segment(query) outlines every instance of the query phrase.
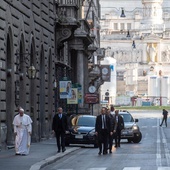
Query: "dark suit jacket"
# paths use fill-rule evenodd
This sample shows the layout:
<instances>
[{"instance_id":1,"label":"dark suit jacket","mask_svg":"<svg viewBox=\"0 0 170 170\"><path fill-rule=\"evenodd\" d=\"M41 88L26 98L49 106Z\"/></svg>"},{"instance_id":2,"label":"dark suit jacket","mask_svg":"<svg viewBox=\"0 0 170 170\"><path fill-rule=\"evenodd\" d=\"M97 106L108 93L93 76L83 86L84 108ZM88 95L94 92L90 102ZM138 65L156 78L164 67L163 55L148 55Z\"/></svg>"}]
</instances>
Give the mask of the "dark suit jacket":
<instances>
[{"instance_id":1,"label":"dark suit jacket","mask_svg":"<svg viewBox=\"0 0 170 170\"><path fill-rule=\"evenodd\" d=\"M124 121L121 115L118 115L118 123L116 123L116 127L118 127L115 129L120 130L124 129ZM115 122L116 120L116 115L114 116L115 118Z\"/></svg>"},{"instance_id":2,"label":"dark suit jacket","mask_svg":"<svg viewBox=\"0 0 170 170\"><path fill-rule=\"evenodd\" d=\"M56 132L59 128L57 127L59 127L59 123L60 119L58 114L55 114L54 118L53 116L52 129L53 130ZM68 129L67 118L66 114L62 114L62 130L65 131Z\"/></svg>"},{"instance_id":3,"label":"dark suit jacket","mask_svg":"<svg viewBox=\"0 0 170 170\"><path fill-rule=\"evenodd\" d=\"M111 130L116 130L116 127L115 116L111 114L109 114L109 115L111 122L111 128L114 128Z\"/></svg>"},{"instance_id":4,"label":"dark suit jacket","mask_svg":"<svg viewBox=\"0 0 170 170\"><path fill-rule=\"evenodd\" d=\"M102 114L98 115L96 119L95 130L96 132L100 133L102 129L102 115L100 115ZM108 132L114 131L113 130L113 129L110 117L107 115L105 115L106 121L106 128Z\"/></svg>"},{"instance_id":5,"label":"dark suit jacket","mask_svg":"<svg viewBox=\"0 0 170 170\"><path fill-rule=\"evenodd\" d=\"M163 108L163 113L162 113L165 119L166 117L167 119L168 113L168 111L164 109Z\"/></svg>"}]
</instances>

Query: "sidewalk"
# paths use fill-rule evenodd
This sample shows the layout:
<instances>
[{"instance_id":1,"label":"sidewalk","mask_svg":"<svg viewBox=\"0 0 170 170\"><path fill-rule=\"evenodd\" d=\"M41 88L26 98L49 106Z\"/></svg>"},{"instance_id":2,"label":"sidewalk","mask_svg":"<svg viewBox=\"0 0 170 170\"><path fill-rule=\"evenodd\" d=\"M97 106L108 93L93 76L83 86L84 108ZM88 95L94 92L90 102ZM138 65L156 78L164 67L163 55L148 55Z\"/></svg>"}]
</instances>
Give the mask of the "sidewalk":
<instances>
[{"instance_id":1,"label":"sidewalk","mask_svg":"<svg viewBox=\"0 0 170 170\"><path fill-rule=\"evenodd\" d=\"M48 164L52 163L66 155L70 153L79 149L79 147L66 147L66 151L63 153L57 153L57 149L56 140L55 138L51 138L51 139L44 141L36 143L32 143L31 146L30 150L30 154L26 156L17 156L15 155L15 151L14 149L4 150L0 151L0 170L19 170L17 169L26 170L40 170L40 169Z\"/></svg>"}]
</instances>

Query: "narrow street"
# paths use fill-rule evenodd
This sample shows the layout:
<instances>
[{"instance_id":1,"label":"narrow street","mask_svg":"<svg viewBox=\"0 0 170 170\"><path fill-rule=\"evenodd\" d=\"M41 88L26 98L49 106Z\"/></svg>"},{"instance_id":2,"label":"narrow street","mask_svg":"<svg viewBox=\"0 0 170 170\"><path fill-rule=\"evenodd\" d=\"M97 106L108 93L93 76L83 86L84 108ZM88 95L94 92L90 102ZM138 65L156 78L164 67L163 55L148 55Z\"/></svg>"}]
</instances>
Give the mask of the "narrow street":
<instances>
[{"instance_id":1,"label":"narrow street","mask_svg":"<svg viewBox=\"0 0 170 170\"><path fill-rule=\"evenodd\" d=\"M114 147L114 142L113 145L112 154L102 155L98 156L98 149L93 148L93 146L86 146L75 152L71 153L63 158L52 164L43 168L43 170L114 170L112 169L121 170L170 170L170 154L169 150L170 138L169 130L170 126L169 123L167 129L164 125L161 127L159 126L161 118L161 112L159 111L154 112L146 111L133 111L132 114L135 118L139 118L139 124L143 137L141 142L137 144L129 143L125 140L121 140L121 147L116 149Z\"/></svg>"}]
</instances>

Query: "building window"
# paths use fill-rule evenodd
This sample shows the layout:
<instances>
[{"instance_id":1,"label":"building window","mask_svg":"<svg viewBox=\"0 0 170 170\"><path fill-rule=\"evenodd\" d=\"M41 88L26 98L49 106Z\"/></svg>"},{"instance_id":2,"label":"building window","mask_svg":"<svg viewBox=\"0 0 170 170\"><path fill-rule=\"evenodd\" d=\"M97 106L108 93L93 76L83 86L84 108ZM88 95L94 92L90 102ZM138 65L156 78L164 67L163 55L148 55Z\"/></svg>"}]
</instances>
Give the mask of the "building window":
<instances>
[{"instance_id":1,"label":"building window","mask_svg":"<svg viewBox=\"0 0 170 170\"><path fill-rule=\"evenodd\" d=\"M118 23L114 23L114 30L118 30Z\"/></svg>"},{"instance_id":2,"label":"building window","mask_svg":"<svg viewBox=\"0 0 170 170\"><path fill-rule=\"evenodd\" d=\"M130 30L131 28L131 23L127 23L127 30Z\"/></svg>"},{"instance_id":3,"label":"building window","mask_svg":"<svg viewBox=\"0 0 170 170\"><path fill-rule=\"evenodd\" d=\"M125 24L124 23L120 23L120 30L124 30L125 26Z\"/></svg>"}]
</instances>

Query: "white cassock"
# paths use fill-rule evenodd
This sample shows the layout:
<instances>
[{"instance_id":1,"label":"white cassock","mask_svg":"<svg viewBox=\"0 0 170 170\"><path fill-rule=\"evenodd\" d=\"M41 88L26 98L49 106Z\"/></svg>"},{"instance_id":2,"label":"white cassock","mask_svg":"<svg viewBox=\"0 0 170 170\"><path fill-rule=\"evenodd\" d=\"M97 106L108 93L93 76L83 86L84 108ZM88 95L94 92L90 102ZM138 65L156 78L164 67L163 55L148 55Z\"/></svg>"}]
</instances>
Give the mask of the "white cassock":
<instances>
[{"instance_id":1,"label":"white cassock","mask_svg":"<svg viewBox=\"0 0 170 170\"><path fill-rule=\"evenodd\" d=\"M29 153L31 138L29 133L33 132L32 131L32 121L29 115L23 114L23 116L19 116L21 115L19 114L15 116L13 121L14 129L14 133L17 133L15 140L15 149L17 154L23 154L28 155Z\"/></svg>"}]
</instances>

